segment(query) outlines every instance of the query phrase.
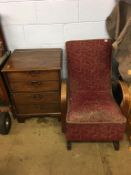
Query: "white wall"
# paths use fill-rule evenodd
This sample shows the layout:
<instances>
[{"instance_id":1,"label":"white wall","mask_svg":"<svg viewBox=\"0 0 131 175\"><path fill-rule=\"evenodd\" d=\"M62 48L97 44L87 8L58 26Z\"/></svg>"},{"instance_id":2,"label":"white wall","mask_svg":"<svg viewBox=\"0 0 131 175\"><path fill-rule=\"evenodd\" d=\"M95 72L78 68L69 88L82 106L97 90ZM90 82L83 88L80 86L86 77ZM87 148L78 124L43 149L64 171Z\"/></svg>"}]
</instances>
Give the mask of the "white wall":
<instances>
[{"instance_id":1,"label":"white wall","mask_svg":"<svg viewBox=\"0 0 131 175\"><path fill-rule=\"evenodd\" d=\"M17 48L30 48L53 47L60 47L64 48L64 44L66 40L84 39L105 38L109 38L105 28L105 19L110 13L115 3L115 0L0 0L0 13L2 18L2 22L7 42L11 51Z\"/></svg>"}]
</instances>

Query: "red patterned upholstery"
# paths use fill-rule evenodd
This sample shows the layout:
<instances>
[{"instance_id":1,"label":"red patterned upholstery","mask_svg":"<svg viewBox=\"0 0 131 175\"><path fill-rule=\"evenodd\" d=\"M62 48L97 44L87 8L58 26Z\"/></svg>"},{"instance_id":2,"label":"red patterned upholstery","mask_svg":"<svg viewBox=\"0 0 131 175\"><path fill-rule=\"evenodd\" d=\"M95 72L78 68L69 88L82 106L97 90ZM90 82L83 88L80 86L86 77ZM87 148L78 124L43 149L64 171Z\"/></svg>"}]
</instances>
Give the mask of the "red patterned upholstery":
<instances>
[{"instance_id":1,"label":"red patterned upholstery","mask_svg":"<svg viewBox=\"0 0 131 175\"><path fill-rule=\"evenodd\" d=\"M66 136L67 140L72 141L109 141L113 141L122 139L125 128L126 119L121 113L120 109L115 102L112 96L111 85L111 60L112 44L111 40L82 40L80 41L70 41L66 43L67 58L68 66L69 88L69 102L67 114L66 119Z\"/></svg>"}]
</instances>

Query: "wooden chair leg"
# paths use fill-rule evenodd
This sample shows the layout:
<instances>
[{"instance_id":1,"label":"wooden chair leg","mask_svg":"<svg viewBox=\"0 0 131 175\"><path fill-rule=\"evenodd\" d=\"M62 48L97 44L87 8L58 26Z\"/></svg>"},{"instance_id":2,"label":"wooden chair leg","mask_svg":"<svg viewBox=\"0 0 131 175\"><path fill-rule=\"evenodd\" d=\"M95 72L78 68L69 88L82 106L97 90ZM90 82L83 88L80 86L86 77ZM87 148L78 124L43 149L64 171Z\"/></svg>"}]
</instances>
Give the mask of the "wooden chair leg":
<instances>
[{"instance_id":1,"label":"wooden chair leg","mask_svg":"<svg viewBox=\"0 0 131 175\"><path fill-rule=\"evenodd\" d=\"M71 150L72 149L72 145L71 141L67 141L67 150Z\"/></svg>"},{"instance_id":2,"label":"wooden chair leg","mask_svg":"<svg viewBox=\"0 0 131 175\"><path fill-rule=\"evenodd\" d=\"M120 145L119 141L113 141L114 148L117 152L120 148Z\"/></svg>"}]
</instances>

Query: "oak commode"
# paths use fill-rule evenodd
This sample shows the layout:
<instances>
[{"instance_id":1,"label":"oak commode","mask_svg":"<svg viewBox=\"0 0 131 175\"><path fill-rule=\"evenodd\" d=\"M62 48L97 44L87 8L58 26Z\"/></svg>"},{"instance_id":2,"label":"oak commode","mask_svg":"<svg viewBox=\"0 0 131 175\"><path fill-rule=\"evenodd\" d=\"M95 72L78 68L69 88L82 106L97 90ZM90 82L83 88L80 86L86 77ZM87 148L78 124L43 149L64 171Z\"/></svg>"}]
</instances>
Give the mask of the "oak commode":
<instances>
[{"instance_id":1,"label":"oak commode","mask_svg":"<svg viewBox=\"0 0 131 175\"><path fill-rule=\"evenodd\" d=\"M2 70L5 79L7 84L10 96L14 114L19 122L24 122L26 118L31 116L50 115L56 115L60 116L60 97L61 75L61 63L62 49L23 49L19 50L15 50L10 57Z\"/></svg>"}]
</instances>

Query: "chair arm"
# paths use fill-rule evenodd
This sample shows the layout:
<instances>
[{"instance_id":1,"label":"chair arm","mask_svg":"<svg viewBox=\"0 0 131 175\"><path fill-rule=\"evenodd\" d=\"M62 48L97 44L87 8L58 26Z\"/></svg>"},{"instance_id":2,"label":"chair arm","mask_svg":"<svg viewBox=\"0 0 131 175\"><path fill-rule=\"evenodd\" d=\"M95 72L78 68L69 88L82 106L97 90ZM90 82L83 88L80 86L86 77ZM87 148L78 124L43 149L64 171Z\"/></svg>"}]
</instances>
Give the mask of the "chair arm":
<instances>
[{"instance_id":1,"label":"chair arm","mask_svg":"<svg viewBox=\"0 0 131 175\"><path fill-rule=\"evenodd\" d=\"M62 130L64 133L65 129L65 122L66 120L67 106L68 92L67 88L68 90L67 81L68 80L62 80L61 85L61 110L62 124Z\"/></svg>"},{"instance_id":2,"label":"chair arm","mask_svg":"<svg viewBox=\"0 0 131 175\"><path fill-rule=\"evenodd\" d=\"M118 84L121 91L122 96L122 100L120 106L123 114L128 117L130 113L131 107L131 85L126 83L127 82L122 81L118 81Z\"/></svg>"}]
</instances>

